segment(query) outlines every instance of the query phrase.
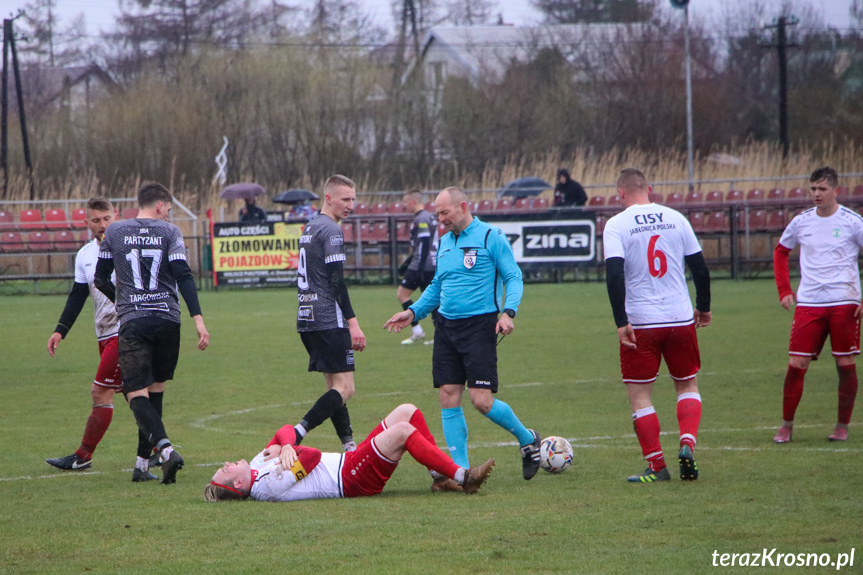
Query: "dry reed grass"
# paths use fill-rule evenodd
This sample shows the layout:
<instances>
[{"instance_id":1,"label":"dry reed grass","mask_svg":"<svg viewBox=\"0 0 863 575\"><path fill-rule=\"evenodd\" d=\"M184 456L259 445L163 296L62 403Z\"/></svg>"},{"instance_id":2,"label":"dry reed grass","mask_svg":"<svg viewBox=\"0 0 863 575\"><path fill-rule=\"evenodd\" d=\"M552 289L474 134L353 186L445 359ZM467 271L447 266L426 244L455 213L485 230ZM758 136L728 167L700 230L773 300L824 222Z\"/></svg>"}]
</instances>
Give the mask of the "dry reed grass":
<instances>
[{"instance_id":1,"label":"dry reed grass","mask_svg":"<svg viewBox=\"0 0 863 575\"><path fill-rule=\"evenodd\" d=\"M506 182L519 177L534 175L553 183L558 169L564 167L594 195L611 196L614 192L614 183L621 168L632 166L641 168L663 193L687 191L686 176L686 155L676 150L650 151L620 148L600 153L588 148L580 148L563 160L555 150L539 157L508 161L498 168L491 163L481 174L460 173L456 168L454 181L439 181L433 172L428 178L430 195L446 186L457 185L471 192L475 199L491 199ZM842 174L863 174L863 150L851 143L824 142L816 146L801 146L787 159L783 159L779 147L773 144L757 143L716 151L739 159L738 165L718 163L705 157L696 157L694 162L695 188L700 191L755 188L791 188L805 184L805 176L818 166L831 165ZM36 178L34 200L61 200L55 205L45 203L43 208L62 207L62 200L85 199L94 195L133 199L142 176L117 176L111 182L102 181L93 174L68 175L62 180ZM171 181L165 182L181 202L200 216L209 208L232 215L238 208L219 199L220 186L210 182L190 182L181 174L172 174ZM394 201L402 191L385 189L385 185L372 173L347 174L357 182L361 200L367 202ZM28 177L20 173L10 173L9 186L2 200L24 202L31 200ZM299 182L260 182L273 194L288 187L304 187L319 190L323 182L313 182L308 174ZM862 175L841 182L850 187L863 184ZM769 178L758 182L745 182L754 178ZM721 182L702 182L706 180L721 180Z\"/></svg>"}]
</instances>

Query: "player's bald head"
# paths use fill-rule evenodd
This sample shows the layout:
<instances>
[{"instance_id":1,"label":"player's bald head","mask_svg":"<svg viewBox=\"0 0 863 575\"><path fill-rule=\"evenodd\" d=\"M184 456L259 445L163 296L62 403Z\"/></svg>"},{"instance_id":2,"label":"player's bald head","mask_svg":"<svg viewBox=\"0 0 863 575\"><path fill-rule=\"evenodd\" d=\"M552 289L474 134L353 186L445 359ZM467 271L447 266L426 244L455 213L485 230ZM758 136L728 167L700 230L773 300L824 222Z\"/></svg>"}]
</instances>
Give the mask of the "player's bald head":
<instances>
[{"instance_id":1,"label":"player's bald head","mask_svg":"<svg viewBox=\"0 0 863 575\"><path fill-rule=\"evenodd\" d=\"M641 170L634 168L627 168L622 170L617 180L617 188L628 191L647 190L648 184L646 177Z\"/></svg>"}]
</instances>

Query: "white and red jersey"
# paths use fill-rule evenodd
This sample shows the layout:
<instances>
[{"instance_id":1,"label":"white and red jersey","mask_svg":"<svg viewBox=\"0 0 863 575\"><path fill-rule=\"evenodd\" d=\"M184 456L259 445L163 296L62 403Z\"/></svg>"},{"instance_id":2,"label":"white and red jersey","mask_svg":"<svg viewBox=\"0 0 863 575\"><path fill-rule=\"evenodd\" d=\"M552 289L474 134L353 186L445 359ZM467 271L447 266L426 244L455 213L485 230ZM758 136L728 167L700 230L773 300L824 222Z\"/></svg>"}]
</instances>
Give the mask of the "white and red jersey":
<instances>
[{"instance_id":1,"label":"white and red jersey","mask_svg":"<svg viewBox=\"0 0 863 575\"><path fill-rule=\"evenodd\" d=\"M861 303L861 288L858 265L858 256L863 243L863 218L851 210L840 205L833 215L826 217L819 216L815 208L808 209L793 218L784 231L779 243L790 250L800 245L800 259L801 279L796 296L798 305L820 307Z\"/></svg>"},{"instance_id":2,"label":"white and red jersey","mask_svg":"<svg viewBox=\"0 0 863 575\"><path fill-rule=\"evenodd\" d=\"M337 498L343 497L342 473L344 454L330 453L323 453L316 449L302 446L296 446L298 461L291 470L284 470L280 465L278 457L265 462L264 450L260 452L250 463L253 482L250 494L251 498L262 501L277 501L284 502L310 499Z\"/></svg>"},{"instance_id":3,"label":"white and red jersey","mask_svg":"<svg viewBox=\"0 0 863 575\"><path fill-rule=\"evenodd\" d=\"M603 233L604 259L619 257L625 259L625 283L626 291L625 308L630 324L636 328L654 328L690 324L693 320L693 310L685 275L685 257L700 252L701 248L689 222L682 214L668 207L652 203L633 205L608 220Z\"/></svg>"},{"instance_id":4,"label":"white and red jersey","mask_svg":"<svg viewBox=\"0 0 863 575\"><path fill-rule=\"evenodd\" d=\"M92 239L77 252L75 263L75 283L88 284L90 293L94 301L95 311L95 328L97 339L101 341L118 335L118 318L115 306L105 295L94 286L94 276L100 247L96 239ZM111 280L115 281L113 273Z\"/></svg>"}]
</instances>

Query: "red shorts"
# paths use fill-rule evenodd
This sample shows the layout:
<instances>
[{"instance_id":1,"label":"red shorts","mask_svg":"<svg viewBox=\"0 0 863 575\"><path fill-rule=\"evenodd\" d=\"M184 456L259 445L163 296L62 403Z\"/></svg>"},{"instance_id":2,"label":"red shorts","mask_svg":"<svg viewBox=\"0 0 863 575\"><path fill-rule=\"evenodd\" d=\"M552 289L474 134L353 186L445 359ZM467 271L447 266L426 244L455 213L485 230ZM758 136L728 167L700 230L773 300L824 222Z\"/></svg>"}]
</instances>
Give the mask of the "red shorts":
<instances>
[{"instance_id":1,"label":"red shorts","mask_svg":"<svg viewBox=\"0 0 863 575\"><path fill-rule=\"evenodd\" d=\"M380 494L399 462L391 460L383 456L377 449L374 443L374 437L365 440L358 445L356 450L345 454L344 464L342 470L343 491L344 497L353 497L372 496Z\"/></svg>"},{"instance_id":2,"label":"red shorts","mask_svg":"<svg viewBox=\"0 0 863 575\"><path fill-rule=\"evenodd\" d=\"M99 341L100 357L100 362L94 382L95 385L122 391L122 376L119 363L118 352L118 336L112 337Z\"/></svg>"},{"instance_id":3,"label":"red shorts","mask_svg":"<svg viewBox=\"0 0 863 575\"><path fill-rule=\"evenodd\" d=\"M620 345L621 370L624 383L646 384L653 383L657 378L661 360L664 358L671 377L676 380L685 380L694 378L700 369L700 355L694 323L683 326L666 327L643 329L635 329L637 347L633 349Z\"/></svg>"},{"instance_id":4,"label":"red shorts","mask_svg":"<svg viewBox=\"0 0 863 575\"><path fill-rule=\"evenodd\" d=\"M849 304L840 306L819 307L797 306L795 310L791 330L789 349L789 355L807 356L816 360L821 351L829 333L831 341L832 353L835 356L855 355L860 353L860 319L854 317L857 305Z\"/></svg>"}]
</instances>

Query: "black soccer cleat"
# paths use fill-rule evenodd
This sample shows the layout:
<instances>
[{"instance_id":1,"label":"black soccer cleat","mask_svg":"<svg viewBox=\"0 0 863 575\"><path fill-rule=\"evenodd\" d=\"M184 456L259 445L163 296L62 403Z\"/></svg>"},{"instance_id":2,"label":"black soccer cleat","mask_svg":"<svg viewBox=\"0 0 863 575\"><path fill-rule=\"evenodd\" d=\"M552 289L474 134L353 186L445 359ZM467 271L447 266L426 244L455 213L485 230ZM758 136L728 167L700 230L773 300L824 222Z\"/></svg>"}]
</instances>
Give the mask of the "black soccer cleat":
<instances>
[{"instance_id":1,"label":"black soccer cleat","mask_svg":"<svg viewBox=\"0 0 863 575\"><path fill-rule=\"evenodd\" d=\"M178 470L182 469L184 465L184 461L178 452L172 451L170 454L168 459L162 462L162 469L163 473L162 484L172 484L176 482L176 475Z\"/></svg>"},{"instance_id":2,"label":"black soccer cleat","mask_svg":"<svg viewBox=\"0 0 863 575\"><path fill-rule=\"evenodd\" d=\"M685 444L681 447L678 458L680 473L680 479L684 481L694 481L698 479L698 467L695 461L691 447Z\"/></svg>"},{"instance_id":3,"label":"black soccer cleat","mask_svg":"<svg viewBox=\"0 0 863 575\"><path fill-rule=\"evenodd\" d=\"M159 477L151 472L142 470L138 468L133 469L132 482L146 482L160 479Z\"/></svg>"},{"instance_id":4,"label":"black soccer cleat","mask_svg":"<svg viewBox=\"0 0 863 575\"><path fill-rule=\"evenodd\" d=\"M528 481L535 476L539 469L540 465L540 448L541 438L538 433L531 429L529 430L533 436L533 441L530 443L521 447L521 451L523 471L523 478Z\"/></svg>"},{"instance_id":5,"label":"black soccer cleat","mask_svg":"<svg viewBox=\"0 0 863 575\"><path fill-rule=\"evenodd\" d=\"M664 468L658 471L652 471L649 466L643 473L627 477L627 482L640 483L649 483L666 481L670 481L670 474L667 467Z\"/></svg>"},{"instance_id":6,"label":"black soccer cleat","mask_svg":"<svg viewBox=\"0 0 863 575\"><path fill-rule=\"evenodd\" d=\"M46 459L46 463L59 469L68 470L82 470L90 468L92 463L91 459L86 460L81 459L76 453L74 453L65 457L59 458Z\"/></svg>"}]
</instances>

